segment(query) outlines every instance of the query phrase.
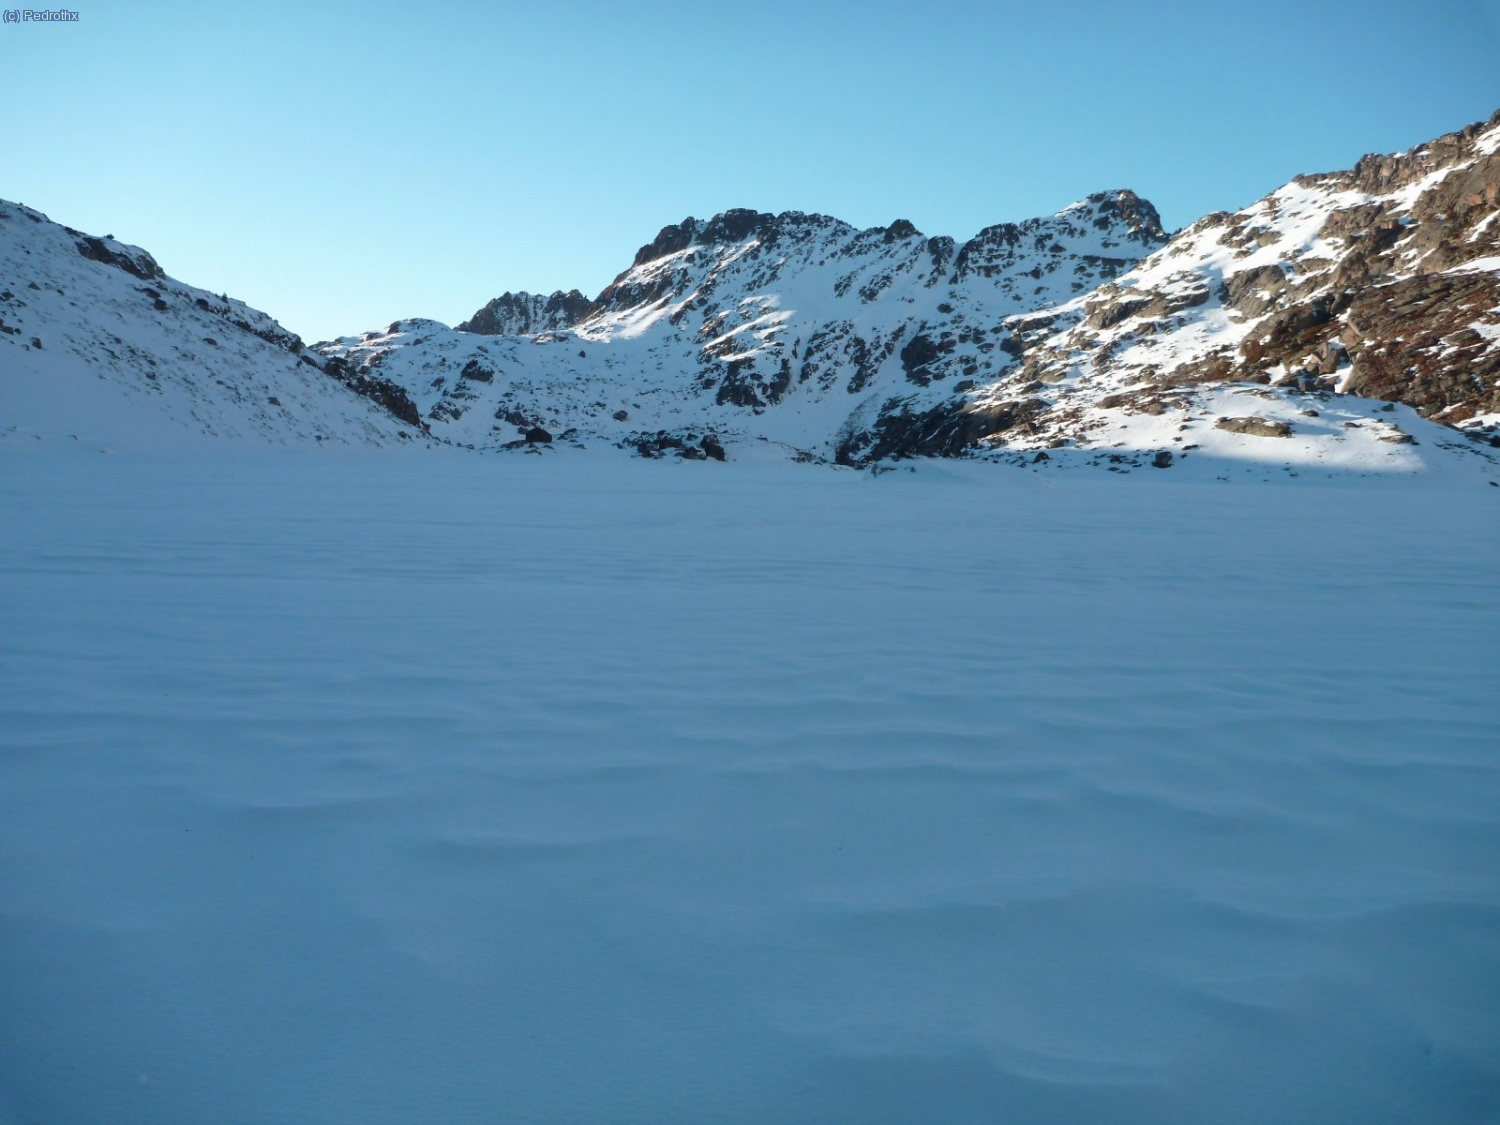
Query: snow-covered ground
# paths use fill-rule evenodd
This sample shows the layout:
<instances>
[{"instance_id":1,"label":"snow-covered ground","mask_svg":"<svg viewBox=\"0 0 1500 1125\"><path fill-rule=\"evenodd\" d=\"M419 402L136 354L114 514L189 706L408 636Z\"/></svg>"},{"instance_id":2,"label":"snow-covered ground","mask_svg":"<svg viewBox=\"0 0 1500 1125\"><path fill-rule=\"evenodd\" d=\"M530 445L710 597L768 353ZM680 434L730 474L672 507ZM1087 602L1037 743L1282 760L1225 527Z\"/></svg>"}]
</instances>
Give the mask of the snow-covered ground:
<instances>
[{"instance_id":1,"label":"snow-covered ground","mask_svg":"<svg viewBox=\"0 0 1500 1125\"><path fill-rule=\"evenodd\" d=\"M587 453L483 458L442 451L92 455L0 457L0 1123L698 1123L702 1122L1453 1123L1500 1120L1500 491L1480 480L1412 476L1256 481L1185 472L1062 473L953 462L875 474L782 463L686 464Z\"/></svg>"}]
</instances>

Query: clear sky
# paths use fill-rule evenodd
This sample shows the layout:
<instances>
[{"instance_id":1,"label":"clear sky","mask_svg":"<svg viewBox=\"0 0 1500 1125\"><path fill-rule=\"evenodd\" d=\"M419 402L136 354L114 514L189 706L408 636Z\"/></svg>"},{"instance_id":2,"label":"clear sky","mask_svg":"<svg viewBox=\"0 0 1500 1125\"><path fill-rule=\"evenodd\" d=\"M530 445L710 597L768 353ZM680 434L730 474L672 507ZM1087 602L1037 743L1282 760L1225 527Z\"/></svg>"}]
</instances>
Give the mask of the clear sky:
<instances>
[{"instance_id":1,"label":"clear sky","mask_svg":"<svg viewBox=\"0 0 1500 1125\"><path fill-rule=\"evenodd\" d=\"M1050 213L1091 191L1129 186L1157 204L1169 229L1252 201L1297 173L1346 167L1366 151L1395 151L1487 116L1500 106L1500 0L997 3L547 1L525 3L194 3L72 0L78 23L0 25L0 197L24 202L67 224L145 246L174 277L247 300L313 341L419 315L456 323L504 289L599 291L664 224L737 206L826 212L865 227L907 217L926 233L966 238L990 223Z\"/></svg>"}]
</instances>

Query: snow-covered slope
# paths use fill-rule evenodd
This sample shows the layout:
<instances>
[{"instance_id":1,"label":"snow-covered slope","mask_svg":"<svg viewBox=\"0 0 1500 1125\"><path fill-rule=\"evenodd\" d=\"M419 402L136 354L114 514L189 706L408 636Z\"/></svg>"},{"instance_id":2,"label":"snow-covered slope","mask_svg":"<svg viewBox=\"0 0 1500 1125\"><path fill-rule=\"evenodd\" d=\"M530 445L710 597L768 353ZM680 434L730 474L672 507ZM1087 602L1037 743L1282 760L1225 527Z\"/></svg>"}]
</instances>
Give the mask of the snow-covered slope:
<instances>
[{"instance_id":1,"label":"snow-covered slope","mask_svg":"<svg viewBox=\"0 0 1500 1125\"><path fill-rule=\"evenodd\" d=\"M729 442L763 438L820 458L876 457L901 452L953 453L966 444L967 432L861 445L872 424L895 411L932 411L994 380L1014 362L1005 317L1065 300L1123 272L1166 241L1153 207L1126 190L1095 195L1049 218L991 227L961 247L949 238L927 238L906 221L862 231L829 216L738 210L665 228L571 326L524 337L478 336L429 321L401 321L386 330L318 345L321 352L406 387L437 434L477 447L503 446L531 429L647 447L665 430L677 437L710 432ZM530 313L531 304L502 298L476 315L476 321L515 305Z\"/></svg>"},{"instance_id":2,"label":"snow-covered slope","mask_svg":"<svg viewBox=\"0 0 1500 1125\"><path fill-rule=\"evenodd\" d=\"M237 301L173 281L146 251L60 226L30 208L0 201L0 438L5 444L76 440L108 446L156 448L224 438L276 444L321 442L391 444L424 438L417 415L398 387L341 372L269 317Z\"/></svg>"}]
</instances>

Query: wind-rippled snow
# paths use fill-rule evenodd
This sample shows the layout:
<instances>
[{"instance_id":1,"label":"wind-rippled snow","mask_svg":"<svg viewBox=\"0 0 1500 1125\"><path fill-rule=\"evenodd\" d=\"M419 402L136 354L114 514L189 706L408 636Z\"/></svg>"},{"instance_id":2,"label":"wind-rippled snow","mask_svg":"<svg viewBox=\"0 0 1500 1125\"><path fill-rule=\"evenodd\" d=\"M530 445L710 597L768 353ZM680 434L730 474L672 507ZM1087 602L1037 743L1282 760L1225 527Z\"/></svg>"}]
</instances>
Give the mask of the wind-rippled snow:
<instances>
[{"instance_id":1,"label":"wind-rippled snow","mask_svg":"<svg viewBox=\"0 0 1500 1125\"><path fill-rule=\"evenodd\" d=\"M1486 1122L1500 1115L1500 593L1500 490L1402 479L1225 485L1157 475L1077 480L963 465L875 476L799 466L658 464L617 459L239 455L8 457L0 471L0 1122L256 1122Z\"/></svg>"}]
</instances>

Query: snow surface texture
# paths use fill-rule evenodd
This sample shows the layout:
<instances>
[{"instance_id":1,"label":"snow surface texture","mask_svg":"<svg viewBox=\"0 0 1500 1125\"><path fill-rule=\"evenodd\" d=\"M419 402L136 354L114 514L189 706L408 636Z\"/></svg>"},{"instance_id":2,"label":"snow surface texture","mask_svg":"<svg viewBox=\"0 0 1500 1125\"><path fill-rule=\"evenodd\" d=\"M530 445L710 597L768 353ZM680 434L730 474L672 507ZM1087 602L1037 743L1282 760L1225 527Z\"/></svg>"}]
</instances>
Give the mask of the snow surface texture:
<instances>
[{"instance_id":1,"label":"snow surface texture","mask_svg":"<svg viewBox=\"0 0 1500 1125\"><path fill-rule=\"evenodd\" d=\"M708 466L607 456L479 458L454 452L85 456L0 457L0 1122L31 1123L741 1122L1476 1123L1500 1119L1500 683L1499 490L1413 477L1232 485L1175 475L1000 473L992 466L942 462L880 475L777 463Z\"/></svg>"}]
</instances>

